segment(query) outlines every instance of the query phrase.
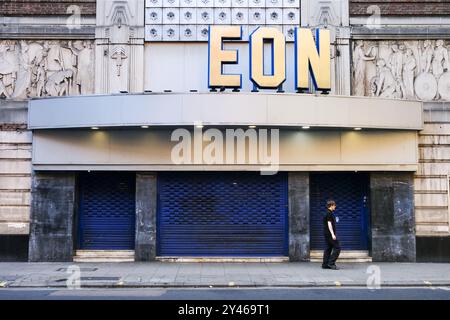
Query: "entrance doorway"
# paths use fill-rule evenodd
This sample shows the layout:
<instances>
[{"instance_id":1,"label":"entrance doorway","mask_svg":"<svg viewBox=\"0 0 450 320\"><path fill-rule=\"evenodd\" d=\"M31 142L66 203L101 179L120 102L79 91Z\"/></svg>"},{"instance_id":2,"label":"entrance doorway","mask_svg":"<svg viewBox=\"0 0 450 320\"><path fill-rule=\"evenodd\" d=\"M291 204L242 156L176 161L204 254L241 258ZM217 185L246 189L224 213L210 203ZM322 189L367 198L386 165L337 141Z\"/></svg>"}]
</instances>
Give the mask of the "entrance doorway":
<instances>
[{"instance_id":1,"label":"entrance doorway","mask_svg":"<svg viewBox=\"0 0 450 320\"><path fill-rule=\"evenodd\" d=\"M332 199L338 204L335 212L336 220L336 232L343 250L353 250L370 251L370 215L369 192L369 173L340 172L338 173L315 173L310 175L310 230L311 250L324 250L325 244L323 233L323 217L326 212L326 204L327 200Z\"/></svg>"}]
</instances>

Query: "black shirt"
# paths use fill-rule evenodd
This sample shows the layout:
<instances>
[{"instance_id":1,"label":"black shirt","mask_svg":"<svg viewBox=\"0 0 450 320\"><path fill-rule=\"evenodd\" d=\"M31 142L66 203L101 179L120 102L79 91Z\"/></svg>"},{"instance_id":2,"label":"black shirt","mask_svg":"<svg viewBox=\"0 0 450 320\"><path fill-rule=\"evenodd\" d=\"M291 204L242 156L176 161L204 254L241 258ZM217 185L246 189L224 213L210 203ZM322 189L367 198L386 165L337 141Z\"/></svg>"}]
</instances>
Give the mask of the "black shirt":
<instances>
[{"instance_id":1,"label":"black shirt","mask_svg":"<svg viewBox=\"0 0 450 320\"><path fill-rule=\"evenodd\" d=\"M323 222L324 230L324 234L325 236L330 238L332 237L328 227L328 222L331 222L334 234L336 235L336 220L334 215L332 211L328 210L326 215L324 215Z\"/></svg>"}]
</instances>

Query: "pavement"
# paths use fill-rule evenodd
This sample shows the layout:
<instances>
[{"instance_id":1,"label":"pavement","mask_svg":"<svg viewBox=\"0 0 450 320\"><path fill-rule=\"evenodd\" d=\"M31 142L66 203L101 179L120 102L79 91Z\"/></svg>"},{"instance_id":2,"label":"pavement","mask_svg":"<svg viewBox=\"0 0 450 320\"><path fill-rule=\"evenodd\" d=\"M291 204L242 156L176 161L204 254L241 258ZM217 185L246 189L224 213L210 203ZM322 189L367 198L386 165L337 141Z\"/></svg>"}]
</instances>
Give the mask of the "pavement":
<instances>
[{"instance_id":1,"label":"pavement","mask_svg":"<svg viewBox=\"0 0 450 320\"><path fill-rule=\"evenodd\" d=\"M440 263L341 263L341 270L323 270L318 263L178 263L168 262L130 263L0 263L0 288L65 288L78 285L83 288L190 288L194 287L215 288L246 287L250 288L261 287L367 287L367 284L375 288L379 282L380 287L429 287L450 286L450 264Z\"/></svg>"},{"instance_id":2,"label":"pavement","mask_svg":"<svg viewBox=\"0 0 450 320\"><path fill-rule=\"evenodd\" d=\"M181 303L177 305L153 305L152 309L160 307L166 315L172 310L178 310L180 305L186 305L182 300L202 300L201 305L209 305L204 301L217 300L251 300L261 302L271 300L350 300L446 300L450 301L450 287L397 287L381 288L376 290L359 287L296 288L259 287L257 288L122 288L118 289L102 288L83 288L76 290L71 290L64 288L18 288L0 289L0 300L120 300L169 300ZM294 313L298 308L298 304L284 305L283 312L291 308ZM281 318L277 316L273 319Z\"/></svg>"}]
</instances>

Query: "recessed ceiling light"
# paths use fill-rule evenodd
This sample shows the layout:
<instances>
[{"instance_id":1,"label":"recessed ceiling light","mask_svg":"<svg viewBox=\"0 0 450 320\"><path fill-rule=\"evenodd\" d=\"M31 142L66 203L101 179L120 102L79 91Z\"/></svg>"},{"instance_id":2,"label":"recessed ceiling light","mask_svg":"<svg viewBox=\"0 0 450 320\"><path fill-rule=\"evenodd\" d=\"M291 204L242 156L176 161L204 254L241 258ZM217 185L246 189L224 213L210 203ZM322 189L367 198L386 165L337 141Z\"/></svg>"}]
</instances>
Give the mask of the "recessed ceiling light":
<instances>
[{"instance_id":1,"label":"recessed ceiling light","mask_svg":"<svg viewBox=\"0 0 450 320\"><path fill-rule=\"evenodd\" d=\"M249 128L253 129L256 128L256 125L249 125Z\"/></svg>"},{"instance_id":2,"label":"recessed ceiling light","mask_svg":"<svg viewBox=\"0 0 450 320\"><path fill-rule=\"evenodd\" d=\"M204 126L200 124L196 125L196 128L203 128Z\"/></svg>"},{"instance_id":3,"label":"recessed ceiling light","mask_svg":"<svg viewBox=\"0 0 450 320\"><path fill-rule=\"evenodd\" d=\"M356 131L359 131L363 129L359 127L357 127L353 129Z\"/></svg>"},{"instance_id":4,"label":"recessed ceiling light","mask_svg":"<svg viewBox=\"0 0 450 320\"><path fill-rule=\"evenodd\" d=\"M310 126L302 126L302 129L310 129Z\"/></svg>"},{"instance_id":5,"label":"recessed ceiling light","mask_svg":"<svg viewBox=\"0 0 450 320\"><path fill-rule=\"evenodd\" d=\"M91 127L92 130L98 130L100 128L96 127Z\"/></svg>"},{"instance_id":6,"label":"recessed ceiling light","mask_svg":"<svg viewBox=\"0 0 450 320\"><path fill-rule=\"evenodd\" d=\"M145 129L150 127L147 125L143 125L142 124L141 128Z\"/></svg>"}]
</instances>

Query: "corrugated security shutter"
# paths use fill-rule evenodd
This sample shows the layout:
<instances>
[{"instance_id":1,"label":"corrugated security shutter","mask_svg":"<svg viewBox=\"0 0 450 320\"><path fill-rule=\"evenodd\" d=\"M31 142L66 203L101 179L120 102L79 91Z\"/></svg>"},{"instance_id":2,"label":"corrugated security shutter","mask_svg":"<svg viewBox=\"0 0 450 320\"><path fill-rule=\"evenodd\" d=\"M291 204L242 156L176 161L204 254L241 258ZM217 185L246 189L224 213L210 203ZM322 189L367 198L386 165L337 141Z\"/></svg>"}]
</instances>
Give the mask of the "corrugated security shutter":
<instances>
[{"instance_id":1,"label":"corrugated security shutter","mask_svg":"<svg viewBox=\"0 0 450 320\"><path fill-rule=\"evenodd\" d=\"M97 250L130 250L134 249L135 237L135 173L123 173L109 172L107 173L81 173L79 181L80 189L80 201L78 242L80 249Z\"/></svg>"},{"instance_id":2,"label":"corrugated security shutter","mask_svg":"<svg viewBox=\"0 0 450 320\"><path fill-rule=\"evenodd\" d=\"M335 173L311 174L310 179L310 202L311 218L310 222L311 250L323 250L325 245L323 231L323 217L326 213L326 203L328 199L332 199L336 201L337 205L335 216L337 217L336 230L342 249L347 250L368 250L368 194L369 178L367 174L361 173L346 173Z\"/></svg>"},{"instance_id":3,"label":"corrugated security shutter","mask_svg":"<svg viewBox=\"0 0 450 320\"><path fill-rule=\"evenodd\" d=\"M288 254L287 216L288 208L287 185L287 175L283 173L275 175L261 175L257 172L219 172L197 173L176 172L158 174L158 256L284 256Z\"/></svg>"}]
</instances>

